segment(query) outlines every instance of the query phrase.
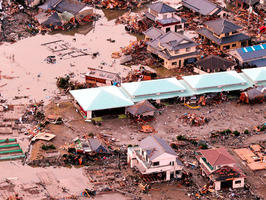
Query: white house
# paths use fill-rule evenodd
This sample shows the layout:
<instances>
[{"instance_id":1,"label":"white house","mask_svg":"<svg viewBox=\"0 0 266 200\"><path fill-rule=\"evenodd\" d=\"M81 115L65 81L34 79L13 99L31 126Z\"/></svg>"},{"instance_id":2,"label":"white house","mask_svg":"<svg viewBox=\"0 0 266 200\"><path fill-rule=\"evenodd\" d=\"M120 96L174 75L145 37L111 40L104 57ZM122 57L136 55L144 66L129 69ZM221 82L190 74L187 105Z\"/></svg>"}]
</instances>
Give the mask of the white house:
<instances>
[{"instance_id":1,"label":"white house","mask_svg":"<svg viewBox=\"0 0 266 200\"><path fill-rule=\"evenodd\" d=\"M175 151L162 139L156 136L149 136L141 141L139 146L135 147L128 147L128 154L127 159L130 166L132 168L136 167L142 175L161 175L162 179L167 181L173 178L181 178L181 172L183 168L183 165L179 159Z\"/></svg>"},{"instance_id":2,"label":"white house","mask_svg":"<svg viewBox=\"0 0 266 200\"><path fill-rule=\"evenodd\" d=\"M156 23L158 28L162 30L164 32L170 32L168 31L178 32L184 30L184 23L185 23L184 19L183 19L176 14L177 12L177 10L170 6L162 2L156 2L154 3L153 3L149 6L147 11L145 14L146 17Z\"/></svg>"},{"instance_id":3,"label":"white house","mask_svg":"<svg viewBox=\"0 0 266 200\"><path fill-rule=\"evenodd\" d=\"M226 187L233 188L240 188L244 187L245 176L244 176L242 172L238 167L235 160L234 159L225 148L216 148L218 149L214 149L202 150L198 152L197 153L197 158L200 164L200 166L202 170L202 176L207 176L213 183L216 191Z\"/></svg>"}]
</instances>

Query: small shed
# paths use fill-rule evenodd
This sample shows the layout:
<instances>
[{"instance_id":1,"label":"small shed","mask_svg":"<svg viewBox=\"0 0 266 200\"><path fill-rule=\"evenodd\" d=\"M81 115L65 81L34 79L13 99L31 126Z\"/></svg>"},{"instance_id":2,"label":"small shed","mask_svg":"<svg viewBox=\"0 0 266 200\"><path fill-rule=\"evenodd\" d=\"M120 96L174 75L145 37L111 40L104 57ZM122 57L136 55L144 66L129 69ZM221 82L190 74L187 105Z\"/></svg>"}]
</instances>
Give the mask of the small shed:
<instances>
[{"instance_id":1,"label":"small shed","mask_svg":"<svg viewBox=\"0 0 266 200\"><path fill-rule=\"evenodd\" d=\"M139 102L132 106L126 108L126 113L129 113L133 115L134 116L153 116L155 111L156 111L156 109L150 102L146 100L147 101L143 101Z\"/></svg>"}]
</instances>

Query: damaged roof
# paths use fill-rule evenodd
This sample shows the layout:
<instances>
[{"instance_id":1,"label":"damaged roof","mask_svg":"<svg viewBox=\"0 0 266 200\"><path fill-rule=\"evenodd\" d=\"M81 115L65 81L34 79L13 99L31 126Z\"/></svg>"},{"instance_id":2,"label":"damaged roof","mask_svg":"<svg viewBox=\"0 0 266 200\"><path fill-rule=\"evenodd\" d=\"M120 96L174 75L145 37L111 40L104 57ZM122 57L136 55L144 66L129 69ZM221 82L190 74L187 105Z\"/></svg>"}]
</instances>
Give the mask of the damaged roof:
<instances>
[{"instance_id":1,"label":"damaged roof","mask_svg":"<svg viewBox=\"0 0 266 200\"><path fill-rule=\"evenodd\" d=\"M160 2L155 2L157 3L153 3L150 5L149 6L150 9L157 12L158 13L168 13L177 12L175 11L177 10L172 7L164 3Z\"/></svg>"},{"instance_id":2,"label":"damaged roof","mask_svg":"<svg viewBox=\"0 0 266 200\"><path fill-rule=\"evenodd\" d=\"M86 4L78 1L76 0L62 0L61 2L56 5L55 10L57 10L59 12L64 13L62 12L66 11L74 15L78 14L82 9L86 7Z\"/></svg>"},{"instance_id":3,"label":"damaged roof","mask_svg":"<svg viewBox=\"0 0 266 200\"><path fill-rule=\"evenodd\" d=\"M75 90L71 90L70 93L75 99L78 103L83 109L85 111L101 110L115 108L125 107L130 106L135 104L130 100L130 98L125 95L118 87L114 86L105 86L107 87L92 88Z\"/></svg>"},{"instance_id":4,"label":"damaged roof","mask_svg":"<svg viewBox=\"0 0 266 200\"><path fill-rule=\"evenodd\" d=\"M230 68L235 65L237 65L233 62L228 60L215 55L211 55L196 62L196 64L202 68L204 70L210 69L211 70L219 69L226 70L229 68Z\"/></svg>"},{"instance_id":5,"label":"damaged roof","mask_svg":"<svg viewBox=\"0 0 266 200\"><path fill-rule=\"evenodd\" d=\"M238 169L228 166L224 166L211 173L210 177L212 177L210 178L216 181L222 181L229 180L229 179L243 177L242 173L240 169Z\"/></svg>"},{"instance_id":6,"label":"damaged roof","mask_svg":"<svg viewBox=\"0 0 266 200\"><path fill-rule=\"evenodd\" d=\"M139 102L132 106L126 108L126 111L136 116L137 115L141 115L148 112L156 111L156 108L148 101L147 100Z\"/></svg>"},{"instance_id":7,"label":"damaged roof","mask_svg":"<svg viewBox=\"0 0 266 200\"><path fill-rule=\"evenodd\" d=\"M203 157L206 158L207 162L211 164L213 168L214 167L216 166L225 165L236 164L236 162L232 156L231 156L227 150L228 149L221 147L223 148L210 149L198 151L203 155L199 157Z\"/></svg>"},{"instance_id":8,"label":"damaged roof","mask_svg":"<svg viewBox=\"0 0 266 200\"><path fill-rule=\"evenodd\" d=\"M78 1L76 0L48 0L47 2L38 7L44 9L44 10L53 9L61 13L64 13L62 12L66 11L74 15L78 14L82 9L86 7L86 4Z\"/></svg>"},{"instance_id":9,"label":"damaged roof","mask_svg":"<svg viewBox=\"0 0 266 200\"><path fill-rule=\"evenodd\" d=\"M177 157L177 155L175 151L171 148L167 142L160 138L154 135L155 136L149 136L142 140L139 145L142 150L146 150L147 151L147 155L150 161L152 161L158 157L164 154L165 153L170 154Z\"/></svg>"},{"instance_id":10,"label":"damaged roof","mask_svg":"<svg viewBox=\"0 0 266 200\"><path fill-rule=\"evenodd\" d=\"M182 2L183 6L188 8L203 15L217 14L217 11L221 11L221 8L216 5L215 4L210 2L207 0L182 0Z\"/></svg>"},{"instance_id":11,"label":"damaged roof","mask_svg":"<svg viewBox=\"0 0 266 200\"><path fill-rule=\"evenodd\" d=\"M242 27L239 26L225 19L221 18L218 19L209 21L208 21L204 23L208 28L216 34L219 35L236 31L242 28Z\"/></svg>"},{"instance_id":12,"label":"damaged roof","mask_svg":"<svg viewBox=\"0 0 266 200\"><path fill-rule=\"evenodd\" d=\"M42 25L49 27L52 26L62 26L62 21L58 13L54 12L56 13L54 13L50 16L49 16L47 20L42 23Z\"/></svg>"}]
</instances>

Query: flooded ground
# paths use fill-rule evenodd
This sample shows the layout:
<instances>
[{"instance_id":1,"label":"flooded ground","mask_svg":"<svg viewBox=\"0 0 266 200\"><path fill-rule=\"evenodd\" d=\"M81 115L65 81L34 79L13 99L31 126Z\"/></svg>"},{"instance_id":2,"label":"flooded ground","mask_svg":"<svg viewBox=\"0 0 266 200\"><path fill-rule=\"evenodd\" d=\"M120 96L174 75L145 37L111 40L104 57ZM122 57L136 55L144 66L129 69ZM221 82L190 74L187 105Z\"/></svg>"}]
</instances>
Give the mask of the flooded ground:
<instances>
[{"instance_id":1,"label":"flooded ground","mask_svg":"<svg viewBox=\"0 0 266 200\"><path fill-rule=\"evenodd\" d=\"M82 81L84 80L84 75L87 71L87 67L100 67L109 71L118 72L123 76L127 75L129 69L117 63L111 57L112 52L119 51L121 47L127 46L130 41L136 40L136 38L126 33L123 25L115 25L114 21L108 21L103 15L102 11L97 10L102 17L96 22L96 26L88 34L84 35L77 33L73 36L73 34L67 34L39 35L16 42L18 43L10 44L6 43L0 46L0 54L2 58L0 62L1 68L0 92L4 98L8 99L8 102L19 103L27 103L31 101L38 101L42 100L47 101L57 94L56 81L56 77L71 73L75 73L75 79ZM55 54L45 46L41 46L41 44L58 40L62 40L70 44L71 47L81 49L87 52L90 55L75 58L58 60L57 58L56 64L48 64L44 61L48 56L52 56ZM28 98L13 100L15 96L28 96ZM98 52L100 53L96 58L92 58L92 54ZM116 42L112 43L106 40L110 38Z\"/></svg>"}]
</instances>

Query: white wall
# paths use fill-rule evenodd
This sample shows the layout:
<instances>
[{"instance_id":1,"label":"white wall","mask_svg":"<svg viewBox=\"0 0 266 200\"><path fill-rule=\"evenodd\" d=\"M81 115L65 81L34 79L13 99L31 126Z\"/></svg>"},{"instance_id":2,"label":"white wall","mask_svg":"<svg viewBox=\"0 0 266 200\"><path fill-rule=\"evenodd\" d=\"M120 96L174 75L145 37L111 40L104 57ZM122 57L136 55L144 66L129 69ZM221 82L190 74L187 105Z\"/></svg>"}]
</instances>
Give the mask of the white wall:
<instances>
[{"instance_id":1,"label":"white wall","mask_svg":"<svg viewBox=\"0 0 266 200\"><path fill-rule=\"evenodd\" d=\"M244 187L245 181L245 179L243 178L237 178L239 179L234 179L233 182L233 188L240 188ZM237 184L235 182L237 181L241 181L241 183Z\"/></svg>"}]
</instances>

